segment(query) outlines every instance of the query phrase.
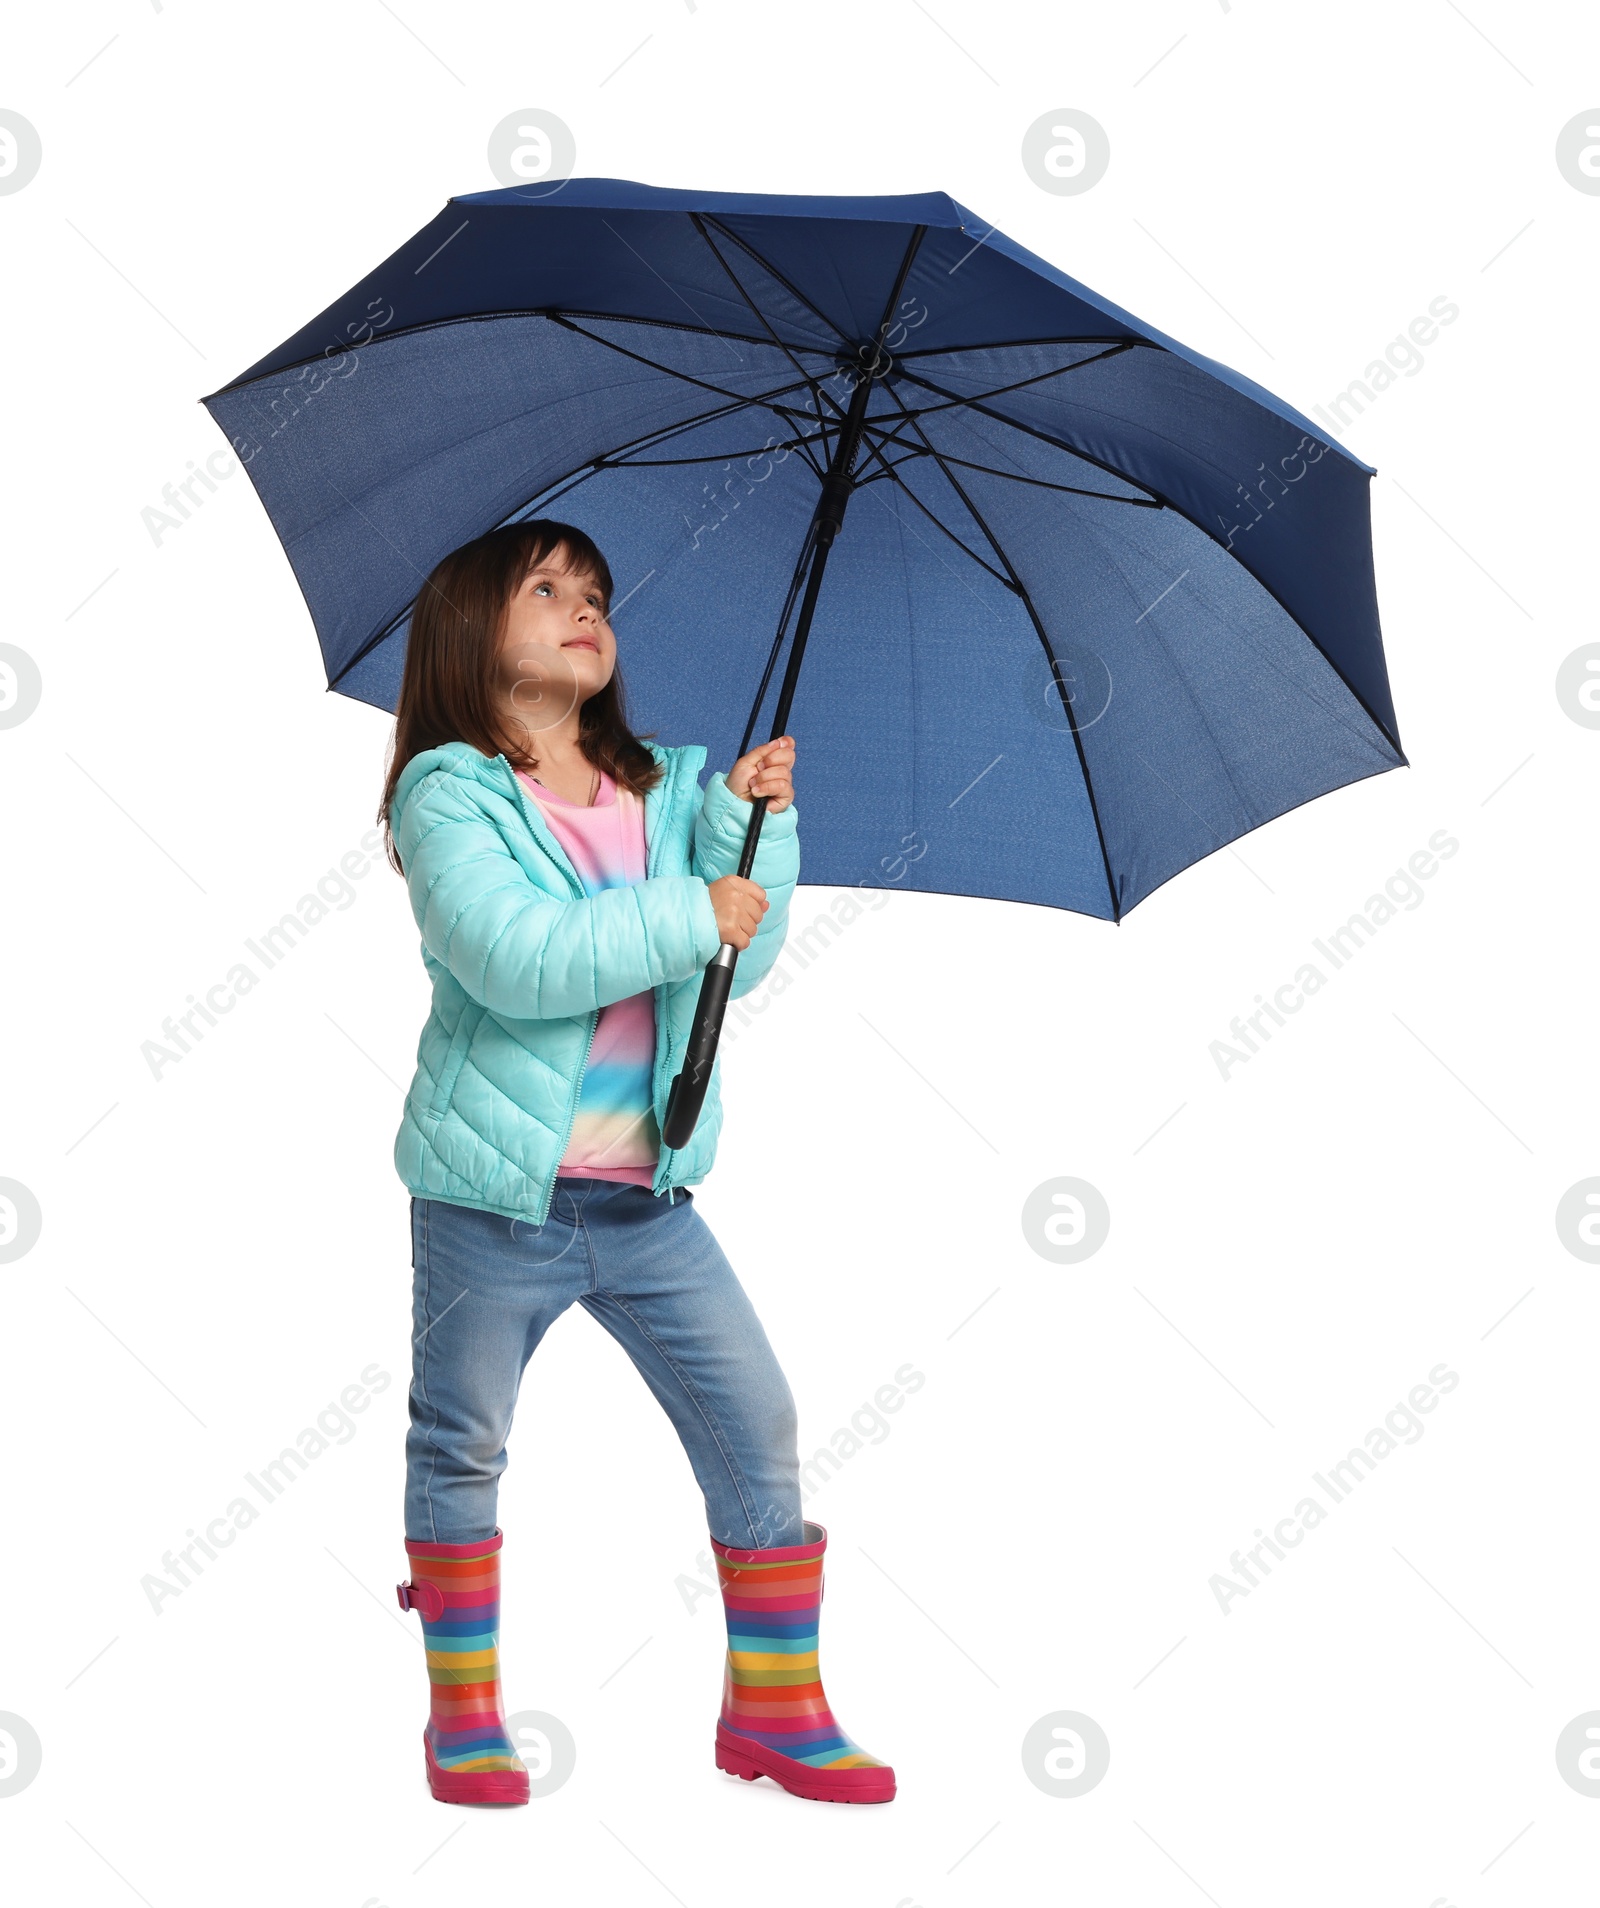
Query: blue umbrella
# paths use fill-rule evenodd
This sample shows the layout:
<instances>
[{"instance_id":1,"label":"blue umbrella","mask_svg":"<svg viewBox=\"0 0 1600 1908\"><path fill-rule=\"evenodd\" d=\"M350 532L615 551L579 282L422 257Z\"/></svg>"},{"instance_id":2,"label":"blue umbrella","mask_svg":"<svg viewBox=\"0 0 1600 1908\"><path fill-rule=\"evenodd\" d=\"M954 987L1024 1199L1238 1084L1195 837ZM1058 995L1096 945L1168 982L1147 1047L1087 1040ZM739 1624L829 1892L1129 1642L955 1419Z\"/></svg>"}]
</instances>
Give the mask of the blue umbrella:
<instances>
[{"instance_id":1,"label":"blue umbrella","mask_svg":"<svg viewBox=\"0 0 1600 1908\"><path fill-rule=\"evenodd\" d=\"M1403 764L1375 602L1367 466L1262 387L1155 330L1002 235L947 196L815 197L693 192L606 179L463 195L328 309L205 403L245 464L305 594L333 690L393 709L415 592L440 557L494 526L551 515L582 524L609 557L631 704L643 727L730 761L764 725L806 743L806 874L821 885L870 883L1046 904L1116 921L1184 867L1314 796ZM666 1124L670 1146L693 1132L737 955L725 946L711 966ZM755 802L741 872L749 873L765 805Z\"/></svg>"}]
</instances>

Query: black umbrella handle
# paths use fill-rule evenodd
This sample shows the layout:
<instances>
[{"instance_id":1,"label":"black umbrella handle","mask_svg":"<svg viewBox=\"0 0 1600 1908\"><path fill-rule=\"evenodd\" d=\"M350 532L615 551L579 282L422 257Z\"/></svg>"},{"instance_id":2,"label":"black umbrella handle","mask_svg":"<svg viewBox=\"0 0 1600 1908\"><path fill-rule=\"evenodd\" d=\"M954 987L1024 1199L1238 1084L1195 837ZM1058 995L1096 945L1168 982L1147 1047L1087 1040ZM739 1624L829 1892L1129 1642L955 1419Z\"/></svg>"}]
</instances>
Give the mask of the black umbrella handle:
<instances>
[{"instance_id":1,"label":"black umbrella handle","mask_svg":"<svg viewBox=\"0 0 1600 1908\"><path fill-rule=\"evenodd\" d=\"M665 1144L673 1150L687 1145L694 1132L709 1086L740 950L724 942L705 971L681 1071L676 1075L670 1092L662 1134ZM755 798L736 873L748 880L752 868L768 798Z\"/></svg>"}]
</instances>

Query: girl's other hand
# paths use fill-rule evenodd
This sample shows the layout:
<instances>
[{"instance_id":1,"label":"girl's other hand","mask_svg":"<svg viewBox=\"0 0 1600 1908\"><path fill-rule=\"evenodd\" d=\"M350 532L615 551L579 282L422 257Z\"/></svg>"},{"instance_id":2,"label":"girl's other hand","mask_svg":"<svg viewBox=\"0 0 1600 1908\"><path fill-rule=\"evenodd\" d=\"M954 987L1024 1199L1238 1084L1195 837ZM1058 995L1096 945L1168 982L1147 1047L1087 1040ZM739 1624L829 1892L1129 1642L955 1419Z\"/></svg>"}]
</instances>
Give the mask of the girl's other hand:
<instances>
[{"instance_id":1,"label":"girl's other hand","mask_svg":"<svg viewBox=\"0 0 1600 1908\"><path fill-rule=\"evenodd\" d=\"M720 940L742 952L749 946L769 905L764 889L754 882L732 874L707 885L715 914Z\"/></svg>"},{"instance_id":2,"label":"girl's other hand","mask_svg":"<svg viewBox=\"0 0 1600 1908\"><path fill-rule=\"evenodd\" d=\"M727 786L732 793L746 801L763 796L767 798L767 813L780 814L794 802L792 771L795 758L795 745L792 737L785 736L759 746L739 759L727 774Z\"/></svg>"}]
</instances>

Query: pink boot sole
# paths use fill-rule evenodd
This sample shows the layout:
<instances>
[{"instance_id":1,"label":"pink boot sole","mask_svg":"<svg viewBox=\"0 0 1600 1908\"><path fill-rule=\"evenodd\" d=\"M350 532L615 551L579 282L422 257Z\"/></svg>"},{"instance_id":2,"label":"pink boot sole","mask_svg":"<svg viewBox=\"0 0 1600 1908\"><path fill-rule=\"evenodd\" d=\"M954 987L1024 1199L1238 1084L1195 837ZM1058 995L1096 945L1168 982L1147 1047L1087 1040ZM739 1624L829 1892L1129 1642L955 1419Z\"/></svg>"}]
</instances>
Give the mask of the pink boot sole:
<instances>
[{"instance_id":1,"label":"pink boot sole","mask_svg":"<svg viewBox=\"0 0 1600 1908\"><path fill-rule=\"evenodd\" d=\"M791 1794L810 1800L847 1803L877 1803L891 1801L897 1793L893 1769L885 1765L828 1770L813 1767L728 1732L719 1721L716 1739L715 1766L746 1781L765 1775Z\"/></svg>"},{"instance_id":2,"label":"pink boot sole","mask_svg":"<svg viewBox=\"0 0 1600 1908\"><path fill-rule=\"evenodd\" d=\"M427 1779L433 1798L438 1802L462 1804L525 1804L529 1802L529 1778L526 1771L454 1771L442 1769L437 1765L425 1732L424 1739Z\"/></svg>"}]
</instances>

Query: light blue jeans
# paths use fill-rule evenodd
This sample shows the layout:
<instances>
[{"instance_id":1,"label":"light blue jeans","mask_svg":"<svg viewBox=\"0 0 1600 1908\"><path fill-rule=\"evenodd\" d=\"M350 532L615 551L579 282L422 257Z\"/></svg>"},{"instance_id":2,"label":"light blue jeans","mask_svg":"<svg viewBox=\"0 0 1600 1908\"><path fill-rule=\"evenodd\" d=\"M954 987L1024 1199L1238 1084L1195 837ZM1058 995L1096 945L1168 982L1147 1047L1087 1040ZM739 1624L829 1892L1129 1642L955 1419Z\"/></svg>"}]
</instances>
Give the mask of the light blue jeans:
<instances>
[{"instance_id":1,"label":"light blue jeans","mask_svg":"<svg viewBox=\"0 0 1600 1908\"><path fill-rule=\"evenodd\" d=\"M640 1187L590 1179L561 1179L543 1226L437 1200L413 1199L413 1354L404 1531L410 1540L470 1544L494 1535L498 1484L523 1371L548 1328L576 1300L622 1345L673 1422L703 1492L710 1535L737 1548L770 1548L802 1541L795 1401L748 1296L686 1191L670 1202Z\"/></svg>"}]
</instances>

